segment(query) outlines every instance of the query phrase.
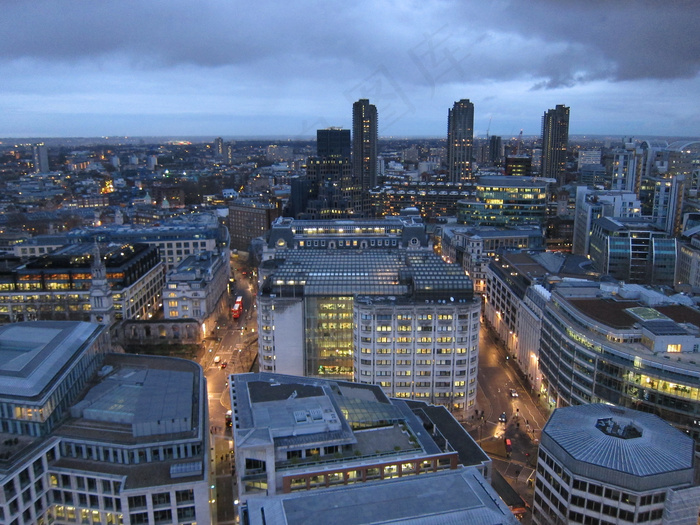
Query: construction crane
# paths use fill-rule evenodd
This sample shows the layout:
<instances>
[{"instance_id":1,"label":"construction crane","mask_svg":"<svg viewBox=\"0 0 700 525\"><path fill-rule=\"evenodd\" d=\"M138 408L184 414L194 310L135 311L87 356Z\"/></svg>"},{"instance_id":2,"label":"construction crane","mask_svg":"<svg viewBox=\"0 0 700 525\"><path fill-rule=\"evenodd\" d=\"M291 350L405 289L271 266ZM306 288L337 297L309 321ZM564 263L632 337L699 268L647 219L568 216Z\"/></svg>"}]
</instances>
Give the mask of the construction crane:
<instances>
[{"instance_id":1,"label":"construction crane","mask_svg":"<svg viewBox=\"0 0 700 525\"><path fill-rule=\"evenodd\" d=\"M516 143L516 156L519 156L521 153L521 148L523 132L523 129L521 129Z\"/></svg>"}]
</instances>

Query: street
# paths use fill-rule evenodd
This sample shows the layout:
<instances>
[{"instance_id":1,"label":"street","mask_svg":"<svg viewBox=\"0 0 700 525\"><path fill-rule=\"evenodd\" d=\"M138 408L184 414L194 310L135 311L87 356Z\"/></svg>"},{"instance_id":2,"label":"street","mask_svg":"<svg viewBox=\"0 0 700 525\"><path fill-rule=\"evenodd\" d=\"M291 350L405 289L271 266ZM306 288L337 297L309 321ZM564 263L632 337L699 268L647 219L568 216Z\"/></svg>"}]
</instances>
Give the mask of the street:
<instances>
[{"instance_id":1,"label":"street","mask_svg":"<svg viewBox=\"0 0 700 525\"><path fill-rule=\"evenodd\" d=\"M229 291L231 305L239 295L243 298L243 311L239 319L220 319L215 335L205 342L205 349L200 361L207 381L210 434L211 473L210 486L214 487L212 496L216 501L217 523L235 523L236 518L234 486L232 474L234 464L232 432L225 422L226 413L230 408L229 385L230 375L250 371L256 367L257 351L257 320L255 299L256 289L255 280L251 273L236 260L237 267L232 263L232 275L235 279Z\"/></svg>"},{"instance_id":2,"label":"street","mask_svg":"<svg viewBox=\"0 0 700 525\"><path fill-rule=\"evenodd\" d=\"M537 397L528 387L517 370L517 364L506 358L507 354L501 345L497 342L495 334L482 322L480 333L479 367L478 376L477 407L478 416L464 422L464 426L492 459L494 467L499 471L528 504L532 504L534 472L541 429L547 421L547 416L537 402ZM508 451L505 442L506 438L511 440L511 452ZM530 516L528 513L523 519L523 523L529 523ZM506 423L498 421L505 412ZM516 398L511 393L511 389L518 393Z\"/></svg>"}]
</instances>

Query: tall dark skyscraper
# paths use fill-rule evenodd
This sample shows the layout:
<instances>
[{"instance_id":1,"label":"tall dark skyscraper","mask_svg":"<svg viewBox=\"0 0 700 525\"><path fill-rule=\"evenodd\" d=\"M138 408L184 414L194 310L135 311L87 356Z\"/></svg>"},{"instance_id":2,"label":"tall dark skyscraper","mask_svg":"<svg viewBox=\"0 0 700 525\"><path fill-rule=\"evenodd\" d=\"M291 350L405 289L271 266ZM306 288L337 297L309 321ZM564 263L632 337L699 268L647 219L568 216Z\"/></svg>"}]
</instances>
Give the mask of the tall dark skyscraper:
<instances>
[{"instance_id":1,"label":"tall dark skyscraper","mask_svg":"<svg viewBox=\"0 0 700 525\"><path fill-rule=\"evenodd\" d=\"M355 206L356 211L367 216L371 213L371 205L369 191L377 185L378 160L377 155L378 131L378 116L376 106L370 104L368 99L361 99L353 104L352 138L353 142L353 176L355 180L361 187L362 200L361 204Z\"/></svg>"},{"instance_id":2,"label":"tall dark skyscraper","mask_svg":"<svg viewBox=\"0 0 700 525\"><path fill-rule=\"evenodd\" d=\"M563 105L557 105L555 109L550 109L544 114L542 122L542 168L541 172L543 177L555 178L560 187L565 183L569 124L569 116L570 108Z\"/></svg>"},{"instance_id":3,"label":"tall dark skyscraper","mask_svg":"<svg viewBox=\"0 0 700 525\"><path fill-rule=\"evenodd\" d=\"M467 98L454 103L453 108L448 111L448 130L447 137L448 149L447 154L448 160L449 182L459 182L473 179L472 170L473 139L474 105Z\"/></svg>"},{"instance_id":4,"label":"tall dark skyscraper","mask_svg":"<svg viewBox=\"0 0 700 525\"><path fill-rule=\"evenodd\" d=\"M498 136L491 136L489 142L489 157L488 159L491 164L501 164L503 160L503 146L502 137Z\"/></svg>"},{"instance_id":5,"label":"tall dark skyscraper","mask_svg":"<svg viewBox=\"0 0 700 525\"><path fill-rule=\"evenodd\" d=\"M350 130L338 128L317 129L317 156L320 158L350 158L351 152L351 137Z\"/></svg>"}]
</instances>

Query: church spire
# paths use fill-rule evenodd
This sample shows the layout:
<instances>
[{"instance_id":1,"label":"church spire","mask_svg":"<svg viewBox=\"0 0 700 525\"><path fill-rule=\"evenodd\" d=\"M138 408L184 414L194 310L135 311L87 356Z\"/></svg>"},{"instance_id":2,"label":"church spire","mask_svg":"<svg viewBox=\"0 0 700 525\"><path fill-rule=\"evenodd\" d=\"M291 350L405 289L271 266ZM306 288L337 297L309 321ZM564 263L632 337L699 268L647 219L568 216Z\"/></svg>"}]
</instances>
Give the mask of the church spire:
<instances>
[{"instance_id":1,"label":"church spire","mask_svg":"<svg viewBox=\"0 0 700 525\"><path fill-rule=\"evenodd\" d=\"M90 290L91 322L109 325L114 321L114 305L111 287L107 279L106 268L101 256L98 244L95 242L92 265L91 266L91 286Z\"/></svg>"}]
</instances>

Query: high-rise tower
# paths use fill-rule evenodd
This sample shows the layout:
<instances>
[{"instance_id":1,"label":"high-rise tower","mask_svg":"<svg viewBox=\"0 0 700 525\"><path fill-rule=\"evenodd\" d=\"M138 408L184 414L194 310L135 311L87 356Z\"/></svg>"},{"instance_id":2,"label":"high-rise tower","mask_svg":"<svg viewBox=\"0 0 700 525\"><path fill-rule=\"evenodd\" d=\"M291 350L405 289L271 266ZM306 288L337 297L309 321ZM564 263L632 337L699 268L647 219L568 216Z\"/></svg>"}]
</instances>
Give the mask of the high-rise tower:
<instances>
[{"instance_id":1,"label":"high-rise tower","mask_svg":"<svg viewBox=\"0 0 700 525\"><path fill-rule=\"evenodd\" d=\"M355 206L356 212L368 215L371 209L369 191L377 185L377 170L378 164L377 153L378 131L378 118L376 106L370 104L368 99L361 99L353 104L352 138L353 142L353 176L361 188L362 202Z\"/></svg>"},{"instance_id":2,"label":"high-rise tower","mask_svg":"<svg viewBox=\"0 0 700 525\"><path fill-rule=\"evenodd\" d=\"M38 143L33 146L33 164L35 173L45 173L49 171L49 167L48 154L47 146L43 143Z\"/></svg>"},{"instance_id":3,"label":"high-rise tower","mask_svg":"<svg viewBox=\"0 0 700 525\"><path fill-rule=\"evenodd\" d=\"M447 135L449 182L459 182L473 179L472 170L473 140L474 105L467 99L463 99L454 103L453 108L448 111L448 131Z\"/></svg>"},{"instance_id":4,"label":"high-rise tower","mask_svg":"<svg viewBox=\"0 0 700 525\"><path fill-rule=\"evenodd\" d=\"M223 138L219 137L214 140L213 146L214 152L217 157L223 157L224 153L224 143Z\"/></svg>"},{"instance_id":5,"label":"high-rise tower","mask_svg":"<svg viewBox=\"0 0 700 525\"><path fill-rule=\"evenodd\" d=\"M563 105L557 105L555 109L550 109L544 114L542 122L542 177L555 178L560 186L565 183L567 147L568 147L569 115L570 108Z\"/></svg>"}]
</instances>

